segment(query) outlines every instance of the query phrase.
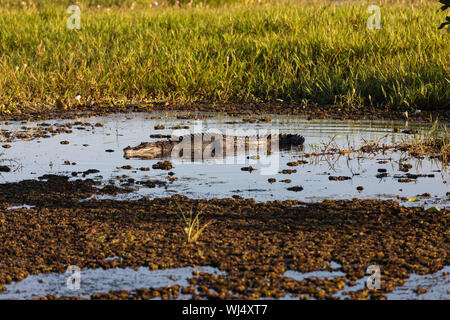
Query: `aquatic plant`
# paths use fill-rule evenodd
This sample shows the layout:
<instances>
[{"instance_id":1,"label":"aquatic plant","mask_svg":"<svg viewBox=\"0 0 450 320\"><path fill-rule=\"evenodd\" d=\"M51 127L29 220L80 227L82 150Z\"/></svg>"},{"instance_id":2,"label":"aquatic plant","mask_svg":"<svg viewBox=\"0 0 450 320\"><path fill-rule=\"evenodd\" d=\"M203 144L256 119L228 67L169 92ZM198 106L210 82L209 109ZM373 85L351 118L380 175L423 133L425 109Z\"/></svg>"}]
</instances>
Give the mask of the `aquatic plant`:
<instances>
[{"instance_id":1,"label":"aquatic plant","mask_svg":"<svg viewBox=\"0 0 450 320\"><path fill-rule=\"evenodd\" d=\"M436 120L433 125L429 130L425 130L420 133L416 134L411 141L409 140L403 142L403 147L406 148L411 155L421 157L427 155L433 155L437 156L442 160L444 168L447 166L450 153L450 134L448 130L448 126L445 124L441 124Z\"/></svg>"},{"instance_id":2,"label":"aquatic plant","mask_svg":"<svg viewBox=\"0 0 450 320\"><path fill-rule=\"evenodd\" d=\"M186 243L196 243L198 239L202 233L207 227L213 223L213 219L203 224L201 223L200 218L203 208L199 205L194 211L191 207L187 215L183 209L179 207L179 213L183 220L183 224L182 228L184 233L186 237Z\"/></svg>"}]
</instances>

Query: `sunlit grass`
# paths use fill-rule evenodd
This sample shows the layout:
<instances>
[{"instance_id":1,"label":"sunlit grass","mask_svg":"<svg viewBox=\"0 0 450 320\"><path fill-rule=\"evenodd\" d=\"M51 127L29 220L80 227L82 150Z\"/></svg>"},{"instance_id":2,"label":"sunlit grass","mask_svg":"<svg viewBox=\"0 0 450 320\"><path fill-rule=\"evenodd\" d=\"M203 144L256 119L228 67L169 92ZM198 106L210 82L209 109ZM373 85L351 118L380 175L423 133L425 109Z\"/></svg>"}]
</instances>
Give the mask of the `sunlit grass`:
<instances>
[{"instance_id":1,"label":"sunlit grass","mask_svg":"<svg viewBox=\"0 0 450 320\"><path fill-rule=\"evenodd\" d=\"M450 49L449 32L437 29L443 17L435 12L440 5L434 1L379 1L382 17L382 30L366 29L367 3L356 1L339 6L331 1L209 1L178 5L166 0L156 7L148 1L78 1L81 8L81 30L70 30L65 26L69 14L65 12L67 1L25 1L26 5L7 0L0 7L0 112L55 105L58 99L69 108L80 103L108 104L203 101L208 102L291 102L312 105L355 106L391 106L403 109L429 109L450 107Z\"/></svg>"}]
</instances>

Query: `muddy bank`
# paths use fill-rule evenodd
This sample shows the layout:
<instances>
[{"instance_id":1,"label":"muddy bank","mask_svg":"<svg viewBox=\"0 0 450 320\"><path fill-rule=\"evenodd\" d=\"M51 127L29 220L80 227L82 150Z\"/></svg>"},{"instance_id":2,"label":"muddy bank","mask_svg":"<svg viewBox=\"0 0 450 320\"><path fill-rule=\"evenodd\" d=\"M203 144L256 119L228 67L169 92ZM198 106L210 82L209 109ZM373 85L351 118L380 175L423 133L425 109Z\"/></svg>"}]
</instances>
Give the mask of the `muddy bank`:
<instances>
[{"instance_id":1,"label":"muddy bank","mask_svg":"<svg viewBox=\"0 0 450 320\"><path fill-rule=\"evenodd\" d=\"M69 181L69 177L60 175L47 174L39 177L37 180L25 180L18 182L0 184L0 203L4 204L6 203L12 206L23 205L43 207L64 206L69 207L77 204L81 200L96 195L116 195L120 193L124 193L130 191L126 188L121 188L114 185L103 185L99 182L89 178L81 179L77 179L73 181ZM85 177L93 171L83 173Z\"/></svg>"},{"instance_id":2,"label":"muddy bank","mask_svg":"<svg viewBox=\"0 0 450 320\"><path fill-rule=\"evenodd\" d=\"M380 107L347 107L325 106L305 106L297 104L269 103L217 103L213 104L205 103L174 104L168 103L137 104L129 105L106 105L93 103L88 105L73 105L67 110L62 110L55 107L24 108L17 112L10 114L0 114L0 120L26 120L31 119L36 120L53 119L57 118L64 119L72 119L80 117L99 116L117 113L140 112L167 111L202 112L225 112L231 115L246 116L262 116L270 114L299 115L305 115L312 119L362 120L360 119L379 120L387 119L390 120L400 120L421 121L429 122L434 120L445 121L450 121L450 112L448 108L440 110L422 110L417 113L413 110L409 110L407 118L405 115L405 110L398 110L390 106Z\"/></svg>"},{"instance_id":3,"label":"muddy bank","mask_svg":"<svg viewBox=\"0 0 450 320\"><path fill-rule=\"evenodd\" d=\"M412 273L423 274L433 273L450 264L448 253L449 233L448 229L449 215L445 209L438 213L426 211L421 208L404 208L392 201L360 200L327 201L310 204L293 201L256 203L253 199L194 200L178 196L153 200L121 201L108 200L70 201L79 186L55 190L42 181L40 201L32 201L37 195L27 198L30 189L15 189L0 200L0 240L4 248L0 253L0 283L5 284L23 279L30 274L55 272L64 273L70 264L82 268L147 267L153 270L201 265L214 267L226 272L225 275L198 274L189 281L189 286L172 288L144 288L132 291L108 292L90 298L106 298L135 299L155 297L173 298L183 292L192 294L198 298L259 298L263 297L282 298L288 294L298 298L327 298L364 277L367 267L375 264L380 266L382 278L381 291L362 289L352 293L351 298L383 298L385 293L402 284ZM284 276L286 270L306 272L318 270L331 270L331 261L338 263L345 276L329 279L305 279L300 281ZM187 243L181 212L187 213L200 213L201 224L210 223L201 234L196 243ZM19 199L38 206L29 208L7 209L17 203Z\"/></svg>"}]
</instances>

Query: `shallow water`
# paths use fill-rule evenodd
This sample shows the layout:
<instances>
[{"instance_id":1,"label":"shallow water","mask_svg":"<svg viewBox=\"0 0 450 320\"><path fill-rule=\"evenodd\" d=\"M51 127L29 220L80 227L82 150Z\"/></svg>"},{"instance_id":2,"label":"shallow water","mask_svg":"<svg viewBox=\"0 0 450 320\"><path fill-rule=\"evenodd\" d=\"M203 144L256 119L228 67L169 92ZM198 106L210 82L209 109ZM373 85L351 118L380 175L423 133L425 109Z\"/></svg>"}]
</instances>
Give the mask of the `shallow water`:
<instances>
[{"instance_id":1,"label":"shallow water","mask_svg":"<svg viewBox=\"0 0 450 320\"><path fill-rule=\"evenodd\" d=\"M322 279L329 278L333 278L345 276L345 273L342 272L338 270L342 266L332 261L330 267L334 270L330 271L326 271L324 270L315 271L304 273L298 271L288 270L284 273L284 276L287 277L291 278L297 281L301 281L310 278L318 278Z\"/></svg>"},{"instance_id":2,"label":"shallow water","mask_svg":"<svg viewBox=\"0 0 450 320\"><path fill-rule=\"evenodd\" d=\"M226 273L216 268L206 266L197 268L190 267L160 270L150 270L144 267L140 267L136 270L131 268L93 269L80 270L78 286L73 282L69 282L73 272L30 275L23 280L6 285L6 291L0 293L0 299L4 300L15 299L29 299L51 295L58 297L76 297L87 298L96 293L106 293L111 291L130 290L130 291L143 288L159 288L176 285L187 287L189 278L193 278L193 271L203 272L216 275L226 275ZM403 286L396 287L391 293L386 294L387 299L400 300L420 300L424 299L441 300L450 300L450 265L433 274L425 275L412 274L405 282ZM346 276L343 272L339 270L341 266L333 261L331 265L332 271L317 271L305 273L287 270L284 275L298 281L315 278L325 279ZM364 277L356 281L355 285L351 287L347 285L334 296L340 299L344 299L349 297L348 293L364 289L367 278ZM416 291L419 287L428 289L426 293L417 295ZM177 299L191 299L190 295L181 294ZM281 299L299 299L288 294Z\"/></svg>"},{"instance_id":3,"label":"shallow water","mask_svg":"<svg viewBox=\"0 0 450 320\"><path fill-rule=\"evenodd\" d=\"M402 286L395 287L392 292L385 294L388 300L450 300L450 266L447 266L435 273L425 275L411 274ZM341 266L333 261L331 264L332 271L318 271L303 273L289 270L285 272L284 276L289 277L295 280L300 281L310 278L329 279L345 276L344 272L340 271ZM354 286L350 286L346 283L345 288L333 296L341 299L345 299L350 297L349 293L365 289L368 276L357 280ZM425 288L427 291L421 295L416 292L418 288ZM287 295L287 299L295 298ZM382 275L380 280L383 281Z\"/></svg>"},{"instance_id":4,"label":"shallow water","mask_svg":"<svg viewBox=\"0 0 450 320\"><path fill-rule=\"evenodd\" d=\"M218 164L213 161L174 163L173 172L178 181L169 181L168 171L150 168L161 159L149 160L123 158L123 149L128 146L137 146L140 142L159 140L150 138L150 134L173 134L171 127L182 124L189 126L188 133L216 129L223 133L227 130L239 129L238 134L261 133L261 130L279 130L279 133L298 133L306 138L304 153L316 151L332 141L343 149L358 148L366 140L374 140L389 144L398 143L413 136L401 133L403 129L429 130L430 125L395 121L365 121L307 120L300 116L272 116L272 122L243 123L242 118L229 117L222 114L210 114L214 117L201 120L179 120L174 113L167 116L162 113L136 113L77 119L82 122L101 123L103 127L88 127L80 130L75 124L71 134L60 134L47 138L39 138L34 140L9 142L11 148L3 150L2 159L13 159L19 170L1 174L0 183L36 178L44 174L68 174L94 169L101 171L86 177L98 179L105 183L112 181L117 184L124 183L130 178L140 181L159 180L164 184L153 189L135 185L133 193L118 196L117 199L135 199L145 196L152 198L181 194L193 198L225 198L237 195L254 198L258 201L294 199L304 201L319 201L325 199L375 198L382 199L395 199L399 196L408 198L419 198L417 202L403 201L403 205L447 207L449 202L447 194L450 190L447 172L438 161L406 159L407 155L395 152L359 158L356 153L343 156L325 156L305 158L308 163L290 168L287 163L301 159L302 150L284 150L258 160L248 159L246 155L225 158L233 164ZM398 182L398 175L402 176L406 173L399 170L400 159L414 167L408 173L430 175L434 177L420 177L408 183ZM31 131L20 127L35 127L37 123L13 123L0 123L0 129L11 131ZM343 181L329 181L329 176L349 176L353 179ZM76 120L51 120L44 123L55 124L74 123ZM378 169L386 169L389 176L377 179ZM297 173L289 174L278 173L284 169L296 169ZM303 186L303 190L299 192L286 190L294 186ZM240 169L249 165L257 169L250 173ZM154 125L164 124L165 130L155 130ZM132 170L117 169L125 165L132 165ZM416 197L426 192L430 193L430 197ZM139 167L148 167L151 171L139 171ZM267 178L276 178L276 183L270 184ZM365 188L361 193L355 189L359 186ZM279 182L290 178L291 183ZM70 144L59 144L66 139ZM65 160L75 164L65 165ZM151 119L160 115L163 119ZM392 132L396 127L400 132ZM105 152L108 148L115 152Z\"/></svg>"},{"instance_id":5,"label":"shallow water","mask_svg":"<svg viewBox=\"0 0 450 320\"><path fill-rule=\"evenodd\" d=\"M395 287L392 292L385 294L385 295L388 300L450 300L450 266L447 266L435 273L425 275L411 274L402 286ZM332 261L331 265L332 271L318 271L303 273L289 270L285 272L284 276L289 277L295 280L299 281L310 278L331 279L344 276L346 274L339 270L342 266ZM350 298L350 293L365 289L368 276L366 276L357 280L354 286L349 286L346 282L344 289L333 296L342 299ZM419 294L416 292L418 288L425 288L427 293ZM382 275L380 278L381 283L384 281Z\"/></svg>"},{"instance_id":6,"label":"shallow water","mask_svg":"<svg viewBox=\"0 0 450 320\"><path fill-rule=\"evenodd\" d=\"M425 275L411 274L402 286L395 287L392 292L385 294L386 298L389 300L450 300L450 275L448 274L450 271L450 266L447 266L435 273ZM364 289L365 289L367 278L362 278L357 280L355 285L351 287L346 284L343 290L339 291L335 296L341 299L349 298L349 293ZM427 293L419 294L415 291L419 288L423 288L427 289Z\"/></svg>"},{"instance_id":7,"label":"shallow water","mask_svg":"<svg viewBox=\"0 0 450 320\"><path fill-rule=\"evenodd\" d=\"M159 288L170 286L179 285L186 288L189 284L187 279L192 278L194 270L217 275L224 274L220 270L210 267L190 267L160 270L150 270L144 267L140 267L136 270L129 268L114 268L105 270L101 268L93 269L80 270L78 285L75 281L70 282L75 273L74 272L41 274L28 276L24 280L6 285L6 291L0 293L0 299L7 300L29 299L51 295L58 297L74 297L89 298L92 294L99 293L107 293L111 291L122 290L134 290L142 288Z\"/></svg>"},{"instance_id":8,"label":"shallow water","mask_svg":"<svg viewBox=\"0 0 450 320\"><path fill-rule=\"evenodd\" d=\"M176 119L175 115L137 113L70 120L54 120L44 121L52 126L79 121L95 124L100 122L104 127L83 127L74 125L72 134L59 134L46 138L39 138L28 141L1 142L10 144L12 148L2 149L1 159L12 159L3 163L17 169L0 174L0 183L34 179L45 174L63 174L71 176L74 171L80 173L90 169L98 169L99 173L89 174L85 178L93 178L105 184L112 182L119 185L132 178L136 181L159 180L163 185L152 188L132 185L133 193L102 197L120 199L137 199L143 196L151 198L181 194L193 198L226 198L236 195L261 201L293 199L303 201L318 201L330 199L375 198L381 199L418 198L417 202L402 201L402 205L448 207L449 199L446 193L450 191L446 169L437 161L406 159L407 155L395 151L359 158L357 153L342 156L327 156L304 158L307 163L294 167L287 166L288 162L302 159L302 150L283 150L266 158L250 161L245 154L225 159L235 164L218 164L213 161L175 163L171 170L178 181L169 182L168 171L152 169L152 165L161 160L124 159L123 152L124 147L137 145L143 141L156 141L148 136L152 134L173 134L171 127L182 124L189 126L189 131L215 129L225 133L227 129L242 129L238 134L249 134L264 130L277 130L281 133L298 133L306 138L304 153L312 152L333 140L342 149L358 148L366 140L374 140L389 144L394 144L413 137L400 132L405 129L428 130L431 125L389 121L362 121L308 120L299 116L272 116L272 121L267 123L243 123L242 119L216 114L201 121ZM0 299L25 299L52 294L57 296L70 295L86 297L94 293L115 290L129 290L178 284L187 285L187 279L192 276L192 268L153 271L143 268L137 269L82 270L82 283L80 291L68 290L66 283L68 274L45 274L28 277L22 281L7 286L7 291L0 294ZM448 266L436 274L423 276L412 275L404 285L386 296L391 299L449 299L449 276L442 273L449 270ZM332 264L333 271L320 271L304 274L288 270L285 276L300 280L312 277L335 277L343 275L338 264ZM396 176L406 174L399 170L401 160L412 165L411 174L433 175L433 177L421 177L409 183L401 183ZM31 131L20 127L36 128L36 122L22 123L13 122L9 124L0 123L0 129L21 132ZM364 289L366 279L362 278L352 287L347 287L335 296L342 298L348 297L342 292ZM352 177L345 181L329 181L329 175ZM428 288L428 292L419 296L414 292L419 286ZM388 176L377 179L378 169L386 169ZM251 173L240 170L249 164L257 169ZM295 186L302 186L303 190L297 193L286 189ZM296 169L297 173L289 174L278 173L284 169ZM7 209L28 208L33 207L22 203ZM272 174L264 173L271 163L276 171ZM164 124L165 130L155 130L154 125ZM430 193L430 197L416 197L424 192ZM132 170L120 169L125 165L132 165ZM208 272L220 272L214 268L202 270ZM149 167L150 171L140 171L139 167ZM356 191L356 186L363 186L363 192ZM291 179L292 183L282 183L282 179ZM270 184L268 178L275 178L277 182ZM65 139L70 144L60 144ZM163 119L152 119L155 115ZM109 149L115 152L104 152Z\"/></svg>"}]
</instances>

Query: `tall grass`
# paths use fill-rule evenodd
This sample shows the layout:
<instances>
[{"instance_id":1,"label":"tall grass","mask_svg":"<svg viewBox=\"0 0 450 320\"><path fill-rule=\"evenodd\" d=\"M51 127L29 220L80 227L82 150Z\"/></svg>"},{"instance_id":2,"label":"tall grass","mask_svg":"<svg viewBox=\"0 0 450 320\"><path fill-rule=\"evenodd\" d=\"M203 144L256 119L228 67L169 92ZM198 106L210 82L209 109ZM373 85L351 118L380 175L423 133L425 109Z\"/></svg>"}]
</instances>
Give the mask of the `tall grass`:
<instances>
[{"instance_id":1,"label":"tall grass","mask_svg":"<svg viewBox=\"0 0 450 320\"><path fill-rule=\"evenodd\" d=\"M379 1L383 27L379 30L366 29L367 2L350 2L338 7L330 1L265 2L251 1L198 2L194 5L172 5L167 1L160 6L151 6L149 1L115 1L79 1L81 9L81 30L70 30L65 26L68 15L65 10L70 1L28 1L23 5L16 1L4 0L0 9L0 109L6 111L24 106L53 105L58 98L71 105L76 95L81 95L81 102L116 103L145 103L157 101L255 102L262 101L279 101L338 106L389 105L405 109L450 108L450 48L449 33L437 28L442 17L436 14L438 2Z\"/></svg>"}]
</instances>

